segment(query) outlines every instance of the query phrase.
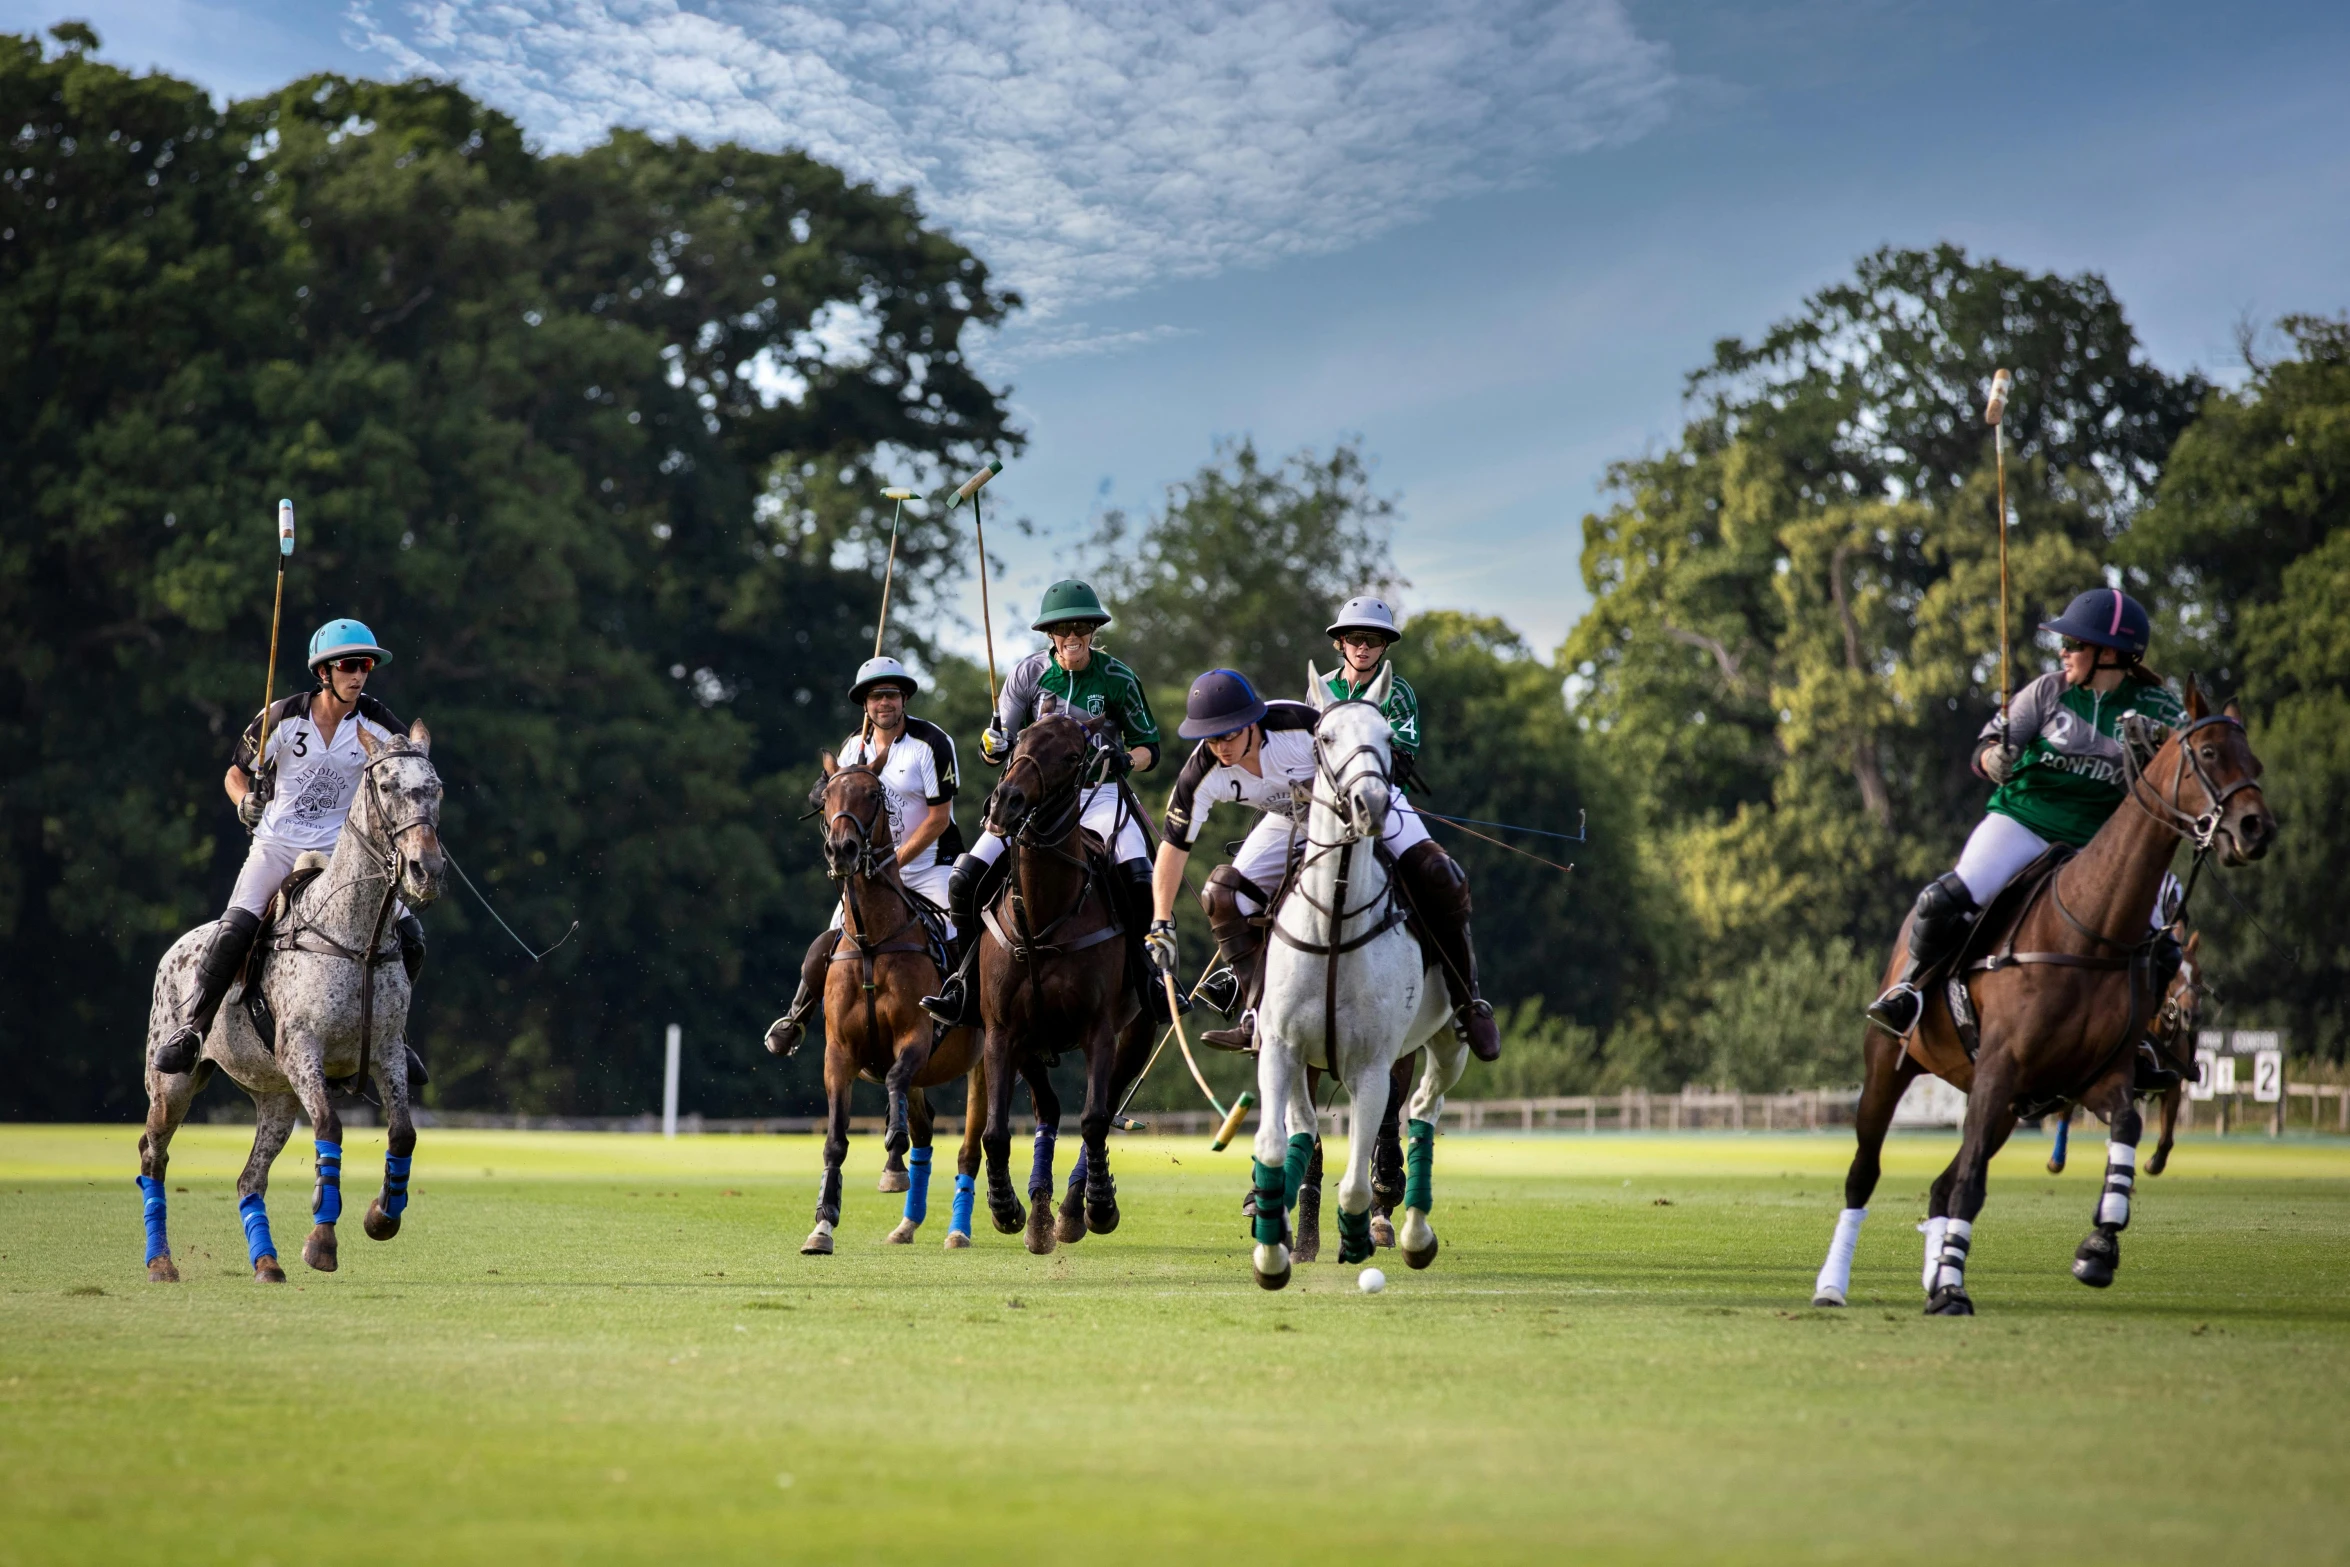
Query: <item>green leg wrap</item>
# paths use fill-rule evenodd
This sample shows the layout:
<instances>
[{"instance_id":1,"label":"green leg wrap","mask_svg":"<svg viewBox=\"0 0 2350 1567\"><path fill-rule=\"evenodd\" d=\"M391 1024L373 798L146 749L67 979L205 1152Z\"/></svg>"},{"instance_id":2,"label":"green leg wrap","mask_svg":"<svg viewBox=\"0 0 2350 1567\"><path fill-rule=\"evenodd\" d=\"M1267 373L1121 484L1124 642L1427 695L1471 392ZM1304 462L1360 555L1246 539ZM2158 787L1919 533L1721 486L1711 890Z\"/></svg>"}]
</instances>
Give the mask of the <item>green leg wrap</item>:
<instances>
[{"instance_id":1,"label":"green leg wrap","mask_svg":"<svg viewBox=\"0 0 2350 1567\"><path fill-rule=\"evenodd\" d=\"M1256 1199L1253 1239L1259 1244L1276 1245L1282 1241L1285 1186L1284 1168L1252 1160L1252 1174Z\"/></svg>"},{"instance_id":2,"label":"green leg wrap","mask_svg":"<svg viewBox=\"0 0 2350 1567\"><path fill-rule=\"evenodd\" d=\"M1406 1158L1405 1206L1425 1213L1432 1210L1432 1170L1434 1126L1417 1118L1408 1122Z\"/></svg>"},{"instance_id":3,"label":"green leg wrap","mask_svg":"<svg viewBox=\"0 0 2350 1567\"><path fill-rule=\"evenodd\" d=\"M1338 1213L1338 1224L1340 1235L1339 1261L1343 1264L1353 1264L1369 1260L1375 1251L1370 1232L1370 1213L1367 1208L1362 1214L1350 1214L1341 1207Z\"/></svg>"},{"instance_id":4,"label":"green leg wrap","mask_svg":"<svg viewBox=\"0 0 2350 1567\"><path fill-rule=\"evenodd\" d=\"M1297 1133L1291 1135L1288 1141L1282 1170L1285 1196L1284 1208L1293 1210L1310 1166L1315 1140L1311 1134Z\"/></svg>"}]
</instances>

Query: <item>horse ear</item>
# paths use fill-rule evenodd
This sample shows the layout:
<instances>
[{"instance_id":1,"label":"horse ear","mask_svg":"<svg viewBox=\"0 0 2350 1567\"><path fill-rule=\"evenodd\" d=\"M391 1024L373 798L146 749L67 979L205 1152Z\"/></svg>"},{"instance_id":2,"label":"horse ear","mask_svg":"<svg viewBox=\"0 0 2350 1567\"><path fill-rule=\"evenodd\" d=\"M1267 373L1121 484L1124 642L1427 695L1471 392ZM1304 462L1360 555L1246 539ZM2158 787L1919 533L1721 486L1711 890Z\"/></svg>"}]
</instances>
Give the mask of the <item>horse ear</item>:
<instances>
[{"instance_id":1,"label":"horse ear","mask_svg":"<svg viewBox=\"0 0 2350 1567\"><path fill-rule=\"evenodd\" d=\"M1326 710L1332 704L1324 682L1313 660L1309 659L1307 669L1307 699L1317 712Z\"/></svg>"},{"instance_id":2,"label":"horse ear","mask_svg":"<svg viewBox=\"0 0 2350 1567\"><path fill-rule=\"evenodd\" d=\"M2191 962L2195 959L2199 951L2200 931L2198 930L2190 933L2184 948L2185 955Z\"/></svg>"},{"instance_id":3,"label":"horse ear","mask_svg":"<svg viewBox=\"0 0 2350 1567\"><path fill-rule=\"evenodd\" d=\"M368 732L364 724L357 726L356 733L364 754L372 758L381 750L381 743L375 740Z\"/></svg>"},{"instance_id":4,"label":"horse ear","mask_svg":"<svg viewBox=\"0 0 2350 1567\"><path fill-rule=\"evenodd\" d=\"M2223 715L2235 721L2240 724L2244 722L2243 714L2239 700L2232 697L2224 706L2222 710Z\"/></svg>"},{"instance_id":5,"label":"horse ear","mask_svg":"<svg viewBox=\"0 0 2350 1567\"><path fill-rule=\"evenodd\" d=\"M1377 707L1383 707L1391 692L1393 681L1393 665L1383 659L1380 672L1362 699Z\"/></svg>"},{"instance_id":6,"label":"horse ear","mask_svg":"<svg viewBox=\"0 0 2350 1567\"><path fill-rule=\"evenodd\" d=\"M2199 685L2191 674L2186 681L2186 712L2189 720L2200 720L2209 715L2208 705Z\"/></svg>"},{"instance_id":7,"label":"horse ear","mask_svg":"<svg viewBox=\"0 0 2350 1567\"><path fill-rule=\"evenodd\" d=\"M829 778L837 769L837 759L831 751L821 751L820 756L820 765L823 776Z\"/></svg>"},{"instance_id":8,"label":"horse ear","mask_svg":"<svg viewBox=\"0 0 2350 1567\"><path fill-rule=\"evenodd\" d=\"M430 731L422 720L418 719L412 723L408 732L408 738L422 754L429 756L432 740Z\"/></svg>"}]
</instances>

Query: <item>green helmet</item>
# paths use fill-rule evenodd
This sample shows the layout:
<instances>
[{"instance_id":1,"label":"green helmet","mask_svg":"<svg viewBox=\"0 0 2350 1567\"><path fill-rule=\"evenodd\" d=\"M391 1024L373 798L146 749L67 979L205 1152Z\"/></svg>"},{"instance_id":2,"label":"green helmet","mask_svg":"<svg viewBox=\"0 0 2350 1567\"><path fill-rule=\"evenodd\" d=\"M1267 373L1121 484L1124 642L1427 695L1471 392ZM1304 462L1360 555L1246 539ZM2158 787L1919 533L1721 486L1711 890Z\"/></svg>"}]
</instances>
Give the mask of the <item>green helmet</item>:
<instances>
[{"instance_id":1,"label":"green helmet","mask_svg":"<svg viewBox=\"0 0 2350 1567\"><path fill-rule=\"evenodd\" d=\"M1088 622L1097 627L1109 624L1112 618L1089 585L1076 579L1065 579L1050 586L1043 596L1037 617L1031 628L1042 633L1055 626L1078 621Z\"/></svg>"}]
</instances>

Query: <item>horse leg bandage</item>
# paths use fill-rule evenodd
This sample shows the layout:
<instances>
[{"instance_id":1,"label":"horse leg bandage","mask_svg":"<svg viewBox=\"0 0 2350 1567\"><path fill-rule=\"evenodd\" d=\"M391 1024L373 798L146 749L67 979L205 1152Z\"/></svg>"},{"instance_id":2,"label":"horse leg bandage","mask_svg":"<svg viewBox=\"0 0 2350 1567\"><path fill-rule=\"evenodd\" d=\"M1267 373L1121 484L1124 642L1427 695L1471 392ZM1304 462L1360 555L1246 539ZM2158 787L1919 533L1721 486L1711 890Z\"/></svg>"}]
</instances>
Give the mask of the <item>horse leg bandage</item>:
<instances>
[{"instance_id":1,"label":"horse leg bandage","mask_svg":"<svg viewBox=\"0 0 2350 1567\"><path fill-rule=\"evenodd\" d=\"M1081 1142L1078 1152L1070 1168L1066 1183L1067 1188L1072 1191L1080 1190L1088 1179L1090 1164L1089 1156L1090 1150Z\"/></svg>"},{"instance_id":2,"label":"horse leg bandage","mask_svg":"<svg viewBox=\"0 0 2350 1567\"><path fill-rule=\"evenodd\" d=\"M396 1219L403 1214L409 1198L409 1185L412 1157L387 1154L385 1161L385 1175L383 1195L384 1213Z\"/></svg>"},{"instance_id":3,"label":"horse leg bandage","mask_svg":"<svg viewBox=\"0 0 2350 1567\"><path fill-rule=\"evenodd\" d=\"M950 1221L950 1232L966 1236L971 1234L975 1203L975 1176L958 1173L955 1179Z\"/></svg>"},{"instance_id":4,"label":"horse leg bandage","mask_svg":"<svg viewBox=\"0 0 2350 1567\"><path fill-rule=\"evenodd\" d=\"M927 1218L927 1194L931 1171L932 1149L919 1146L908 1151L906 1158L909 1182L903 1209L903 1218L910 1224L918 1226Z\"/></svg>"},{"instance_id":5,"label":"horse leg bandage","mask_svg":"<svg viewBox=\"0 0 2350 1567\"><path fill-rule=\"evenodd\" d=\"M1953 1218L1947 1221L1943 1234L1940 1262L1936 1277L1936 1289L1963 1290L1965 1270L1971 1245L1972 1222Z\"/></svg>"},{"instance_id":6,"label":"horse leg bandage","mask_svg":"<svg viewBox=\"0 0 2350 1567\"><path fill-rule=\"evenodd\" d=\"M339 1144L318 1139L315 1143L317 1188L313 1205L314 1217L318 1223L331 1226L339 1221L341 1209L341 1183L342 1149Z\"/></svg>"},{"instance_id":7,"label":"horse leg bandage","mask_svg":"<svg viewBox=\"0 0 2350 1567\"><path fill-rule=\"evenodd\" d=\"M1270 1246L1280 1244L1283 1238L1286 1190L1285 1167L1252 1160L1252 1176L1255 1200L1252 1233L1256 1243Z\"/></svg>"},{"instance_id":8,"label":"horse leg bandage","mask_svg":"<svg viewBox=\"0 0 2350 1567\"><path fill-rule=\"evenodd\" d=\"M1285 1209L1294 1209L1312 1159L1316 1141L1313 1133L1291 1133L1286 1146L1283 1166L1284 1204Z\"/></svg>"},{"instance_id":9,"label":"horse leg bandage","mask_svg":"<svg viewBox=\"0 0 2350 1567\"><path fill-rule=\"evenodd\" d=\"M1849 1291L1852 1264L1866 1211L1866 1207L1841 1209L1827 1257L1815 1281L1815 1301L1831 1297L1838 1303L1843 1303Z\"/></svg>"},{"instance_id":10,"label":"horse leg bandage","mask_svg":"<svg viewBox=\"0 0 2350 1567\"><path fill-rule=\"evenodd\" d=\"M1917 1226L1925 1237L1923 1254L1922 1287L1929 1294L1933 1291L1940 1265L1945 1231L1949 1222L1947 1218L1933 1216Z\"/></svg>"},{"instance_id":11,"label":"horse leg bandage","mask_svg":"<svg viewBox=\"0 0 2350 1567\"><path fill-rule=\"evenodd\" d=\"M1432 1172L1434 1125L1416 1118L1409 1121L1406 1153L1405 1206L1425 1213L1432 1210Z\"/></svg>"},{"instance_id":12,"label":"horse leg bandage","mask_svg":"<svg viewBox=\"0 0 2350 1567\"><path fill-rule=\"evenodd\" d=\"M2119 1232L2128 1226L2134 1183L2136 1152L2135 1146L2109 1141L2105 1183L2097 1211L2097 1225Z\"/></svg>"},{"instance_id":13,"label":"horse leg bandage","mask_svg":"<svg viewBox=\"0 0 2350 1567\"><path fill-rule=\"evenodd\" d=\"M1340 1237L1340 1250L1339 1259L1342 1264L1351 1264L1370 1260L1375 1250L1370 1233L1370 1213L1368 1209L1359 1214L1349 1213L1341 1206L1337 1214Z\"/></svg>"},{"instance_id":14,"label":"horse leg bandage","mask_svg":"<svg viewBox=\"0 0 2350 1567\"><path fill-rule=\"evenodd\" d=\"M1053 1190L1053 1162L1057 1136L1057 1126L1038 1125L1034 1134L1031 1177L1028 1189L1033 1201L1041 1194L1044 1200L1049 1201Z\"/></svg>"},{"instance_id":15,"label":"horse leg bandage","mask_svg":"<svg viewBox=\"0 0 2350 1567\"><path fill-rule=\"evenodd\" d=\"M258 1193L244 1197L240 1202L239 1211L248 1245L249 1264L257 1269L263 1257L276 1257L277 1250L271 1233L265 1198Z\"/></svg>"},{"instance_id":16,"label":"horse leg bandage","mask_svg":"<svg viewBox=\"0 0 2350 1567\"><path fill-rule=\"evenodd\" d=\"M170 1255L166 1227L167 1201L166 1189L162 1181L141 1175L135 1181L143 1195L143 1217L146 1240L146 1262L151 1264Z\"/></svg>"}]
</instances>

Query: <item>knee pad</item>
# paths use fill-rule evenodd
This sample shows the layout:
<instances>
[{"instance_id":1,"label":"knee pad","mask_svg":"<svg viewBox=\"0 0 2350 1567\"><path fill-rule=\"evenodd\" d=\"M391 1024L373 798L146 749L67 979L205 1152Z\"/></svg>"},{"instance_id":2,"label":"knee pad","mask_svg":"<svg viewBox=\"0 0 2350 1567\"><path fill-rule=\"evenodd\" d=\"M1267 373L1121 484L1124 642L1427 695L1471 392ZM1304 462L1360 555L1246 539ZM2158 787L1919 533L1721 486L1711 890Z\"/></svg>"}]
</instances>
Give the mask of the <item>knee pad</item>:
<instances>
[{"instance_id":1,"label":"knee pad","mask_svg":"<svg viewBox=\"0 0 2350 1567\"><path fill-rule=\"evenodd\" d=\"M1916 899L1915 908L1920 920L1946 921L1953 918L1963 918L1979 911L1965 883L1955 872L1946 873L1923 888Z\"/></svg>"},{"instance_id":2,"label":"knee pad","mask_svg":"<svg viewBox=\"0 0 2350 1567\"><path fill-rule=\"evenodd\" d=\"M1465 872L1443 847L1431 838L1408 849L1397 861L1398 874L1405 879L1415 899L1428 901L1465 917L1470 911L1470 891Z\"/></svg>"},{"instance_id":3,"label":"knee pad","mask_svg":"<svg viewBox=\"0 0 2350 1567\"><path fill-rule=\"evenodd\" d=\"M1236 924L1263 910L1269 900L1264 890L1232 866L1224 863L1211 870L1199 897L1213 927L1219 923ZM1254 908L1244 906L1244 900Z\"/></svg>"}]
</instances>

